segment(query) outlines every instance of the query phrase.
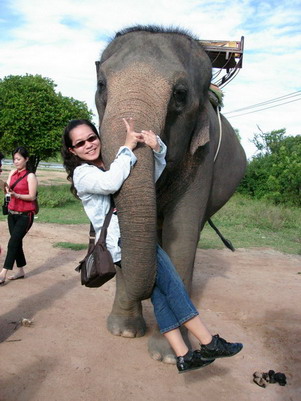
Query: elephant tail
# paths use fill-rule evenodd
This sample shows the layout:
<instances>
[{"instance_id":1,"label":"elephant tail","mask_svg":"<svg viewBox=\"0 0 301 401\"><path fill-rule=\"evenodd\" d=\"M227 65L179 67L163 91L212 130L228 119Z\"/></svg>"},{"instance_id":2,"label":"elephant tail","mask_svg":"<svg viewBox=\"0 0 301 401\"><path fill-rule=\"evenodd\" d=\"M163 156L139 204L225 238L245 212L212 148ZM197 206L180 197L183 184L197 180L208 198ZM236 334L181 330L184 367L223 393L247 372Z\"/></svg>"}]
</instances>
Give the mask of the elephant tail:
<instances>
[{"instance_id":1,"label":"elephant tail","mask_svg":"<svg viewBox=\"0 0 301 401\"><path fill-rule=\"evenodd\" d=\"M208 221L209 225L213 228L224 244L227 248L229 248L233 253L235 250L235 249L230 240L226 239L221 233L209 217Z\"/></svg>"}]
</instances>

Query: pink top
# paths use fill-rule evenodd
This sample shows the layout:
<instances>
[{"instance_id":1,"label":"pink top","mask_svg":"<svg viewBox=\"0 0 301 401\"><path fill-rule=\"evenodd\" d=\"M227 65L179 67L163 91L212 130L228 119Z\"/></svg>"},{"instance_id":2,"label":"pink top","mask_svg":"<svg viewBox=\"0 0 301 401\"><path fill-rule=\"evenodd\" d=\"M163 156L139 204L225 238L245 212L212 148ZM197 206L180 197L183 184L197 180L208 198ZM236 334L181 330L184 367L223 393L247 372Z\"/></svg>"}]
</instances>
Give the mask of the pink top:
<instances>
[{"instance_id":1,"label":"pink top","mask_svg":"<svg viewBox=\"0 0 301 401\"><path fill-rule=\"evenodd\" d=\"M23 200L13 197L11 197L11 199L8 205L8 209L13 211L24 212L30 212L35 210L35 206L34 201L29 201ZM28 195L29 193L29 189L28 185L27 176L26 177L19 181L13 189L13 191L17 193L18 194L24 195ZM10 180L10 188L20 177L24 177L24 176L27 172L28 171L24 170L20 172L16 171L12 176Z\"/></svg>"}]
</instances>

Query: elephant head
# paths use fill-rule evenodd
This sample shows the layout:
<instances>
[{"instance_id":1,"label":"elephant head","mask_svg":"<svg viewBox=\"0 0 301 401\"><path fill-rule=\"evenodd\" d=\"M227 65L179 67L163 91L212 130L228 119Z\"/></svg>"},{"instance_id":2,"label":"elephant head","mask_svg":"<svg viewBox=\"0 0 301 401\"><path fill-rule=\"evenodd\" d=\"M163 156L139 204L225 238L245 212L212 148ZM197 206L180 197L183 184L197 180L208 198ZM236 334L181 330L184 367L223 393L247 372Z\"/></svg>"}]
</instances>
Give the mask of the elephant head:
<instances>
[{"instance_id":1,"label":"elephant head","mask_svg":"<svg viewBox=\"0 0 301 401\"><path fill-rule=\"evenodd\" d=\"M208 141L208 118L205 112L212 68L210 60L199 42L185 32L159 29L155 27L135 27L119 32L104 51L100 60L96 62L97 80L96 105L99 113L100 129L104 162L107 166L112 162L119 147L124 144L125 134L122 118L135 118L135 130L150 129L157 133L168 147L166 174L174 173L180 168L187 153L192 155ZM138 160L134 169L115 198L120 222L122 245L122 268L128 295L131 299L143 299L150 295L155 279L156 205L156 194L153 173L153 158L151 150L140 144L135 151ZM135 287L126 284L135 281ZM160 180L164 180L164 174Z\"/></svg>"}]
</instances>

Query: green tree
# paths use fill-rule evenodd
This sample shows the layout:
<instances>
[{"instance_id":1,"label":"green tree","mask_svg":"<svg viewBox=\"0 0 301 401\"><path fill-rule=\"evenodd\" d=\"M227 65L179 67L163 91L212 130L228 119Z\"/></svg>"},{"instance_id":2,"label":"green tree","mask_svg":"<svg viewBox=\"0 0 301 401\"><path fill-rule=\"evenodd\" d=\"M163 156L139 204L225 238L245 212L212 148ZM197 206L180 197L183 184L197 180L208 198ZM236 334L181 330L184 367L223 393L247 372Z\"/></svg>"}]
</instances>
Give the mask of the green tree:
<instances>
[{"instance_id":1,"label":"green tree","mask_svg":"<svg viewBox=\"0 0 301 401\"><path fill-rule=\"evenodd\" d=\"M258 199L263 198L270 200L276 204L281 203L294 206L301 206L301 136L285 136L286 130L282 129L264 133L262 131L258 134L255 133L253 142L257 148L259 152L248 164L247 171L245 176L238 190L239 192L250 195Z\"/></svg>"},{"instance_id":2,"label":"green tree","mask_svg":"<svg viewBox=\"0 0 301 401\"><path fill-rule=\"evenodd\" d=\"M265 133L261 130L259 126L257 126L260 132L254 134L254 138L251 142L255 145L260 155L264 155L269 154L276 153L279 147L279 146L285 137L286 131L285 129L274 130L270 132Z\"/></svg>"},{"instance_id":3,"label":"green tree","mask_svg":"<svg viewBox=\"0 0 301 401\"><path fill-rule=\"evenodd\" d=\"M40 75L31 75L27 74L24 76L8 76L0 80L0 149L10 152L17 146L25 146L29 151L34 169L36 169L40 160L46 160L50 157L55 156L60 149L61 145L61 137L63 128L71 118L82 118L91 119L93 115L92 111L88 109L86 103L65 96L55 91L56 85L51 79L43 77Z\"/></svg>"}]
</instances>

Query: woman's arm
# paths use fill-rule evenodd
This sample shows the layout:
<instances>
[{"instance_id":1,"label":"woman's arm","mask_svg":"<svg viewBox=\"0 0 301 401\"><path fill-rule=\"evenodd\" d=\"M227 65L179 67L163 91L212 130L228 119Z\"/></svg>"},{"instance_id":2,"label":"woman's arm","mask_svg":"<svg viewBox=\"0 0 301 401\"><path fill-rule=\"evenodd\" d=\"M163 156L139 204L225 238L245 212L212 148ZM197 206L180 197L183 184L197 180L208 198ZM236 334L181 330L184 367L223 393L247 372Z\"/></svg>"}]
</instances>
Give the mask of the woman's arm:
<instances>
[{"instance_id":1,"label":"woman's arm","mask_svg":"<svg viewBox=\"0 0 301 401\"><path fill-rule=\"evenodd\" d=\"M143 130L142 133L144 140L145 144L146 144L151 147L154 153L155 163L155 169L154 174L155 182L158 180L164 170L166 165L166 161L165 159L167 148L163 141L156 134L151 131L152 130L148 131Z\"/></svg>"},{"instance_id":2,"label":"woman's arm","mask_svg":"<svg viewBox=\"0 0 301 401\"><path fill-rule=\"evenodd\" d=\"M110 164L110 169L106 171L101 170L95 166L86 164L81 165L75 169L73 178L74 184L79 196L82 194L98 194L107 195L112 194L119 190L123 183L129 175L132 167L136 162L136 158L132 151L127 147L123 146L119 150L114 161Z\"/></svg>"},{"instance_id":3,"label":"woman's arm","mask_svg":"<svg viewBox=\"0 0 301 401\"><path fill-rule=\"evenodd\" d=\"M135 132L134 127L134 121L131 117L130 119L123 119L126 129L126 137L124 145L119 150L114 160L111 164L109 170L105 171L101 171L95 166L85 164L76 168L74 172L73 181L79 196L86 194L98 194L107 195L112 194L119 190L123 183L130 173L132 167L136 162L136 157L132 151L136 147L139 142L143 142L143 138L142 133Z\"/></svg>"},{"instance_id":4,"label":"woman's arm","mask_svg":"<svg viewBox=\"0 0 301 401\"><path fill-rule=\"evenodd\" d=\"M160 148L158 152L154 151L155 165L155 174L154 172L155 178L155 182L158 180L164 170L166 166L166 161L165 156L166 158L167 147L163 141L158 137L158 141L160 146Z\"/></svg>"},{"instance_id":5,"label":"woman's arm","mask_svg":"<svg viewBox=\"0 0 301 401\"><path fill-rule=\"evenodd\" d=\"M130 118L129 120L123 119L127 132L125 143L119 150L115 159L110 166L110 169L104 172L93 166L85 164L76 168L74 172L73 181L79 196L86 194L98 194L107 195L112 194L119 190L123 183L129 175L132 167L136 162L136 157L132 151L136 147L139 142L144 143L153 149L155 158L155 182L159 178L166 165L165 159L166 151L166 146L157 135L150 131L143 131L140 133L135 132L134 127L134 120Z\"/></svg>"}]
</instances>

